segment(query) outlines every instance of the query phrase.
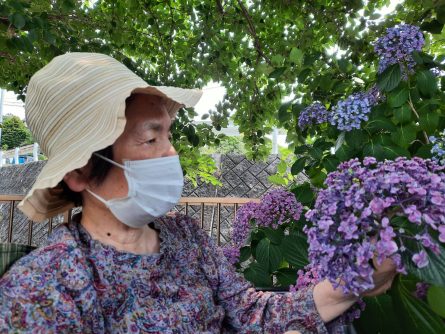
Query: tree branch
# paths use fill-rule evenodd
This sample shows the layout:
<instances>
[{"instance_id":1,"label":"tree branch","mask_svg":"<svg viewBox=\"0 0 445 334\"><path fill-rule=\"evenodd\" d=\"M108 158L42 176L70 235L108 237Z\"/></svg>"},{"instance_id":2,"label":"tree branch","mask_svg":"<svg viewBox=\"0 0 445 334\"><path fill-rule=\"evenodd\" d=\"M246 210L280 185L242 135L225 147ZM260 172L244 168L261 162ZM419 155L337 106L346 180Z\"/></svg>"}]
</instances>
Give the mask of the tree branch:
<instances>
[{"instance_id":1,"label":"tree branch","mask_svg":"<svg viewBox=\"0 0 445 334\"><path fill-rule=\"evenodd\" d=\"M248 23L248 29L250 34L254 40L254 45L259 55L260 56L265 59L266 62L270 65L272 65L271 61L265 54L262 49L261 43L256 33L255 26L254 28L253 22L246 8L242 2L242 0L237 0L238 3L242 11L243 15L246 19Z\"/></svg>"}]
</instances>

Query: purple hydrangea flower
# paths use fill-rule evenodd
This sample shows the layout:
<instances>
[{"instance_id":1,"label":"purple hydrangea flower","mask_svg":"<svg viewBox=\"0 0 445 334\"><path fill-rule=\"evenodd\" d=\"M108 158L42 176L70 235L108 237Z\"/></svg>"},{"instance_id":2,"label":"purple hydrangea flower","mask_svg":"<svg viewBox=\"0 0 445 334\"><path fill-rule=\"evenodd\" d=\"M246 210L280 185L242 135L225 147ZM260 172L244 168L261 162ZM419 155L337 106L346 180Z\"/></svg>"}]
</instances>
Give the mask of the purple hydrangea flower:
<instances>
[{"instance_id":1,"label":"purple hydrangea flower","mask_svg":"<svg viewBox=\"0 0 445 334\"><path fill-rule=\"evenodd\" d=\"M403 24L387 29L386 35L378 39L374 46L374 50L380 58L378 72L380 73L390 66L399 63L402 71L402 76L406 79L408 75L413 72L414 67L416 64L412 56L413 51L421 51L425 43L424 37L419 27L407 24Z\"/></svg>"},{"instance_id":2,"label":"purple hydrangea flower","mask_svg":"<svg viewBox=\"0 0 445 334\"><path fill-rule=\"evenodd\" d=\"M223 251L231 263L236 263L239 256L239 250L246 244L253 226L253 222L256 226L267 227L276 229L281 225L295 221L300 219L303 207L296 199L294 194L286 190L279 188L275 188L266 193L261 199L260 203L249 202L240 207L237 212L233 225L231 244L225 247Z\"/></svg>"},{"instance_id":3,"label":"purple hydrangea flower","mask_svg":"<svg viewBox=\"0 0 445 334\"><path fill-rule=\"evenodd\" d=\"M368 115L371 111L371 108L379 102L383 98L382 95L376 86L373 86L369 91L356 93L350 95L344 100L340 100L334 108L330 116L330 123L335 126L341 131L350 131L354 129L359 129L362 121L368 121Z\"/></svg>"},{"instance_id":4,"label":"purple hydrangea flower","mask_svg":"<svg viewBox=\"0 0 445 334\"><path fill-rule=\"evenodd\" d=\"M328 112L325 106L318 102L316 102L302 110L299 116L298 125L300 128L302 130L315 124L319 124L324 123L328 121Z\"/></svg>"},{"instance_id":5,"label":"purple hydrangea flower","mask_svg":"<svg viewBox=\"0 0 445 334\"><path fill-rule=\"evenodd\" d=\"M419 299L425 299L427 295L428 290L430 285L428 283L422 282L418 282L420 283L416 283L416 287L415 296Z\"/></svg>"},{"instance_id":6,"label":"purple hydrangea flower","mask_svg":"<svg viewBox=\"0 0 445 334\"><path fill-rule=\"evenodd\" d=\"M306 217L314 226L305 226L305 231L308 236L310 265L317 268L320 277L329 279L334 285L338 285L338 279L341 279L344 292L358 294L375 286L372 278L373 270L369 263L375 257L379 265L386 258L391 258L395 263L399 272L407 273L401 256L405 252L419 268L428 266L427 249L439 256L440 250L438 243L445 243L445 177L445 168L428 159L414 158L408 159L402 157L392 161L378 162L373 158L365 158L363 164L356 158L339 165L338 170L329 174L325 182L327 187L319 192L314 208L306 213ZM401 228L392 221L405 217L415 230L420 231L414 236L406 228ZM411 249L406 245L411 245L413 241L417 241L417 248ZM435 237L434 231L439 231L439 238Z\"/></svg>"},{"instance_id":7,"label":"purple hydrangea flower","mask_svg":"<svg viewBox=\"0 0 445 334\"><path fill-rule=\"evenodd\" d=\"M445 166L445 131L443 131L440 135L440 137L438 138L431 136L429 139L433 146L431 150L432 155L434 160L440 164Z\"/></svg>"}]
</instances>

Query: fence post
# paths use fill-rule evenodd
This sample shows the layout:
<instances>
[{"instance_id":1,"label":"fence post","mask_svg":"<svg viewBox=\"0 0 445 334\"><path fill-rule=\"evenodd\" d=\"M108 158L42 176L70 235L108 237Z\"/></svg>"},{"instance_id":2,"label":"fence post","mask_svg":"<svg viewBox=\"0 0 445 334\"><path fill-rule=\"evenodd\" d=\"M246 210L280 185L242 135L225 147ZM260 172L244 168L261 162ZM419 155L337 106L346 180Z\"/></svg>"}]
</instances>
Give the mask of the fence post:
<instances>
[{"instance_id":1,"label":"fence post","mask_svg":"<svg viewBox=\"0 0 445 334\"><path fill-rule=\"evenodd\" d=\"M19 147L17 147L15 148L14 157L14 161L17 166L19 163Z\"/></svg>"},{"instance_id":2,"label":"fence post","mask_svg":"<svg viewBox=\"0 0 445 334\"><path fill-rule=\"evenodd\" d=\"M38 143L34 143L33 150L33 161L38 161L38 153L39 147Z\"/></svg>"}]
</instances>

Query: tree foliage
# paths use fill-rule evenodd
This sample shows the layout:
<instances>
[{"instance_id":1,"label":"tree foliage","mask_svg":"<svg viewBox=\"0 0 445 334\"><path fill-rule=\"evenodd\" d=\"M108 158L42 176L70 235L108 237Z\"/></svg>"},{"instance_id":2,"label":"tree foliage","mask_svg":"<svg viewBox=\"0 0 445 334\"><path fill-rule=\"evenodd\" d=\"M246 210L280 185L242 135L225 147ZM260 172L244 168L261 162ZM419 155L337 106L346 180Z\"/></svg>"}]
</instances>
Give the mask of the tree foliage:
<instances>
[{"instance_id":1,"label":"tree foliage","mask_svg":"<svg viewBox=\"0 0 445 334\"><path fill-rule=\"evenodd\" d=\"M328 0L291 2L287 0L261 1L230 0L202 1L192 0L158 1L134 0L129 1L103 0L93 4L88 1L64 0L5 0L0 6L0 85L25 96L26 85L31 75L56 55L69 51L85 51L106 53L120 60L150 83L188 87L195 86L201 87L211 80L220 82L227 88L227 96L210 117L217 129L226 124L229 111L234 110L234 120L244 135L244 140L253 157L261 157L268 153L264 145L264 136L276 125L289 129L289 143L299 143L303 140L295 130L295 120L300 106L293 104L291 108L279 108L284 97L292 94L303 104L314 99L332 101L352 91L360 80L366 81L375 74L375 66L371 44L386 27L402 21L420 23L431 31L439 31L443 25L443 11L436 10L441 1L425 0L408 0L385 20L379 20L375 9L389 4L389 0L367 1L344 1ZM215 141L207 126L199 129L190 124L180 128L194 147ZM327 53L326 49L337 46L346 52L341 58ZM430 49L440 50L439 40L431 41Z\"/></svg>"},{"instance_id":2,"label":"tree foliage","mask_svg":"<svg viewBox=\"0 0 445 334\"><path fill-rule=\"evenodd\" d=\"M6 115L3 120L2 127L1 139L1 143L2 149L10 149L21 146L31 144L33 142L31 133L24 123L19 117L12 115Z\"/></svg>"}]
</instances>

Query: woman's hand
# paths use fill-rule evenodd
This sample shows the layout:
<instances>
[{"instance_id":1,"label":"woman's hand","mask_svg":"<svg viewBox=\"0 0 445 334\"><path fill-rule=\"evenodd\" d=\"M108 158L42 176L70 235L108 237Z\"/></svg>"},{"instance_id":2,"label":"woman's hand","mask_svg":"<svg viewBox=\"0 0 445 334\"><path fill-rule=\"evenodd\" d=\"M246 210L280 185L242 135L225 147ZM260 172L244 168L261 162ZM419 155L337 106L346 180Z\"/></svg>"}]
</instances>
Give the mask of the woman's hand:
<instances>
[{"instance_id":1,"label":"woman's hand","mask_svg":"<svg viewBox=\"0 0 445 334\"><path fill-rule=\"evenodd\" d=\"M341 315L357 301L357 297L353 295L344 295L341 287L335 289L327 279L314 286L313 295L314 301L321 318L325 323L330 321ZM376 296L385 292L389 289L396 274L396 266L393 261L389 259L385 259L379 267L374 259L374 265L376 269L373 275L375 286L372 290L367 291L362 294L362 296Z\"/></svg>"}]
</instances>

